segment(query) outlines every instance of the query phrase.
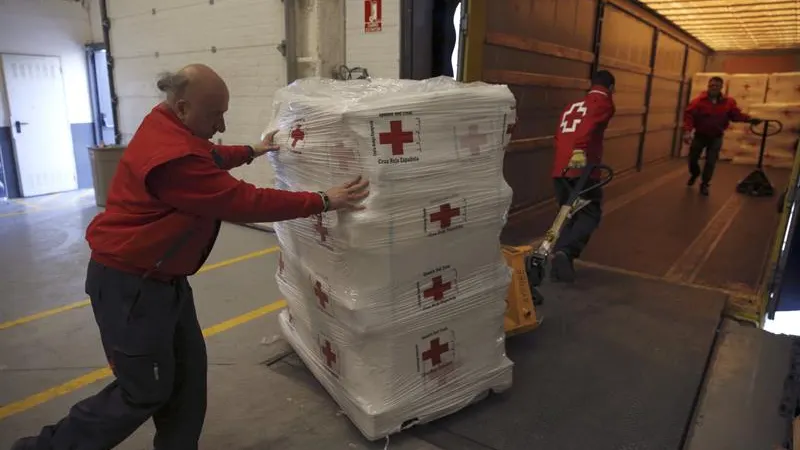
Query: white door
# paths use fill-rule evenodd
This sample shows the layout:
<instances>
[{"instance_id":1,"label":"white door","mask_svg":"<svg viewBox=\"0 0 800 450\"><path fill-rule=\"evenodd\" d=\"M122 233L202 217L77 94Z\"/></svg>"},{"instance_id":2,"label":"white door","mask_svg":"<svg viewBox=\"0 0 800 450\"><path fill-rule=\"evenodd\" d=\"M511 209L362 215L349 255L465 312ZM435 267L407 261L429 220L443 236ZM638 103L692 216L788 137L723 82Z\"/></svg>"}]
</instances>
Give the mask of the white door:
<instances>
[{"instance_id":1,"label":"white door","mask_svg":"<svg viewBox=\"0 0 800 450\"><path fill-rule=\"evenodd\" d=\"M48 56L5 55L1 56L9 109L9 116L21 194L25 197L40 195L77 189L77 172L70 126L67 114L64 86L59 58Z\"/></svg>"}]
</instances>

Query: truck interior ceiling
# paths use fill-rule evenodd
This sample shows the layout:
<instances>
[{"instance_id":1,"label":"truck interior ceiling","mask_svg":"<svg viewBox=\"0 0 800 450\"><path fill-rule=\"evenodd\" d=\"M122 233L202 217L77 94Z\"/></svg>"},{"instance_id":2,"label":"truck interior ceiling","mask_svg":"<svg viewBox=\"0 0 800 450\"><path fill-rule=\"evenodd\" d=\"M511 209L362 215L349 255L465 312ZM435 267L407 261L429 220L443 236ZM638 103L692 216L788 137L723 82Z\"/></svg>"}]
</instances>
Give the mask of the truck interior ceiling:
<instances>
[{"instance_id":1,"label":"truck interior ceiling","mask_svg":"<svg viewBox=\"0 0 800 450\"><path fill-rule=\"evenodd\" d=\"M580 277L574 285L543 285L544 304L536 308L544 323L533 332L509 338L506 351L515 363L515 388L414 432L444 449L620 449L626 443L640 449L752 449L788 445L789 424L797 409L797 396L783 391L797 366L800 349L794 337L769 333L762 328L800 333L798 286L787 273L797 273L800 256L793 239L797 182L796 153L800 128L800 41L800 9L795 1L710 0L678 1L582 0L452 0L445 1L405 0L401 2L401 76L418 79L452 74L460 80L507 84L517 98L517 119L505 159L505 177L515 193L502 243L517 246L540 241L557 213L549 173L553 155L553 138L562 109L586 94L592 72L603 68L614 73L616 113L605 135L604 158L617 174L604 193L603 221L576 265ZM682 125L686 104L701 94L713 74L724 78L726 92L744 111L767 121L757 125L736 123L727 131L708 197L690 187ZM742 181L756 178L758 189Z\"/></svg>"}]
</instances>

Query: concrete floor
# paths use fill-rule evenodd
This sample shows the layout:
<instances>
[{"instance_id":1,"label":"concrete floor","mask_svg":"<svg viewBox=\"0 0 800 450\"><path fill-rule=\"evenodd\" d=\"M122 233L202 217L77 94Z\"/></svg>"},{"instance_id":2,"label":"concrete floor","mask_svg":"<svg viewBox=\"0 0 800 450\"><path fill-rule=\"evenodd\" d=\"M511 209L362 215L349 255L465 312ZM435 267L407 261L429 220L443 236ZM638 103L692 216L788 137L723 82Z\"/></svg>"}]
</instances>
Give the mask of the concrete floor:
<instances>
[{"instance_id":1,"label":"concrete floor","mask_svg":"<svg viewBox=\"0 0 800 450\"><path fill-rule=\"evenodd\" d=\"M106 366L90 307L78 307L22 324L8 323L29 315L86 299L83 287L88 250L83 235L85 227L97 212L91 191L80 191L3 205L0 209L0 257L2 297L0 304L0 448L8 448L17 437L37 433L41 426L57 421L75 402L100 390L108 378L63 393L52 388ZM209 356L209 406L201 449L350 449L433 450L437 448L408 436L393 438L387 448L385 442L367 443L307 371L289 370L291 360L270 367L263 363L276 355L279 332L275 313L267 314L210 337L207 343ZM202 327L212 326L278 301L281 297L273 277L277 266L277 252L252 257L252 253L278 245L272 234L226 224L207 264L213 265L246 255L238 261L200 273L191 280ZM154 428L149 422L118 449L150 449ZM48 401L34 406L30 396L42 392ZM19 412L9 413L9 404L23 400Z\"/></svg>"}]
</instances>

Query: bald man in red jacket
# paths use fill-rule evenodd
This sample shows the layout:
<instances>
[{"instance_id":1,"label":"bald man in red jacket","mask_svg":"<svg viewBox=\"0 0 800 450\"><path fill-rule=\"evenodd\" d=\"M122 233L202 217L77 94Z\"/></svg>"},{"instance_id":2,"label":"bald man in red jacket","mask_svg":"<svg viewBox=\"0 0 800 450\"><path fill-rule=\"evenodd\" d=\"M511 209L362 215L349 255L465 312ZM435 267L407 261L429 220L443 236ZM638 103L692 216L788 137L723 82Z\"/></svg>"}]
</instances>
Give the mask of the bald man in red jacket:
<instances>
[{"instance_id":1,"label":"bald man in red jacket","mask_svg":"<svg viewBox=\"0 0 800 450\"><path fill-rule=\"evenodd\" d=\"M116 379L97 394L76 404L61 422L43 428L39 436L20 439L12 449L74 449L97 450L114 448L151 417L156 426L155 450L197 450L206 410L207 358L205 344L187 277L197 272L212 250L222 222L272 222L299 218L339 209L361 209L359 202L367 196L367 182L359 179L326 192L292 192L259 188L232 177L228 171L272 150L271 135L262 143L252 146L218 146L208 141L218 132L225 132L224 114L228 106L229 92L224 82L212 69L201 65L192 65L159 80L159 88L167 94L167 101L155 107L144 119L122 157L108 195L107 208L90 223L86 236L92 252L87 272L86 287L99 329L105 353Z\"/></svg>"},{"instance_id":2,"label":"bald man in red jacket","mask_svg":"<svg viewBox=\"0 0 800 450\"><path fill-rule=\"evenodd\" d=\"M602 163L604 133L615 112L613 93L615 81L614 76L608 71L602 70L593 75L591 88L583 99L566 107L561 114L555 137L555 157L552 169L556 199L561 207L566 204L573 189L584 168L589 164L598 164ZM575 277L573 261L579 258L594 231L599 225L602 214L602 192L599 186L583 196L589 203L574 214L572 218L565 224L555 245L551 265L551 278L555 281L573 282ZM596 183L601 175L599 171L594 171L590 176L590 183Z\"/></svg>"}]
</instances>

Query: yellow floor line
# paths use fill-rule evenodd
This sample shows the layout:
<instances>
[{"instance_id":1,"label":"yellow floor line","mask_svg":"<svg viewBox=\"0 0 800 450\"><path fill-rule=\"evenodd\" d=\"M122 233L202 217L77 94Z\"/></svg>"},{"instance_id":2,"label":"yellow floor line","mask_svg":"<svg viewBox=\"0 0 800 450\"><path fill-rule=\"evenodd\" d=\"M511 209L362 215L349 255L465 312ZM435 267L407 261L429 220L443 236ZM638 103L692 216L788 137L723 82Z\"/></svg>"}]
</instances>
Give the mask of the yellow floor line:
<instances>
[{"instance_id":1,"label":"yellow floor line","mask_svg":"<svg viewBox=\"0 0 800 450\"><path fill-rule=\"evenodd\" d=\"M62 396L70 393L113 375L110 369L106 367L91 372L23 399L0 407L0 420L25 411ZM272 303L204 329L203 333L204 337L208 338L284 308L287 304L283 299Z\"/></svg>"},{"instance_id":2,"label":"yellow floor line","mask_svg":"<svg viewBox=\"0 0 800 450\"><path fill-rule=\"evenodd\" d=\"M90 305L89 299L85 299L80 301L51 309L6 322L0 323L0 330L2 330L25 324L61 313ZM198 274L212 270L224 267L258 257L277 252L280 248L275 246L212 264L205 265L197 272Z\"/></svg>"}]
</instances>

